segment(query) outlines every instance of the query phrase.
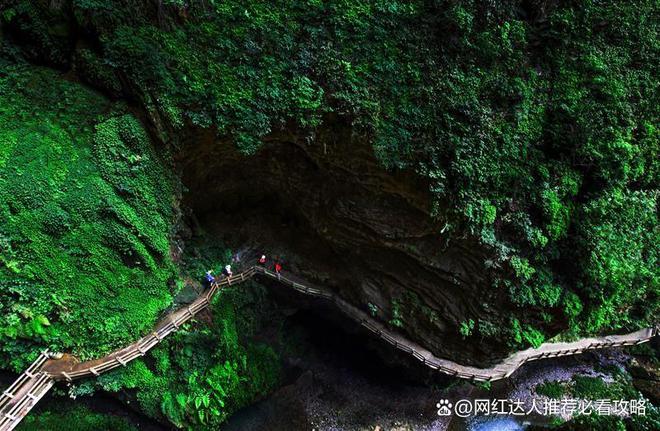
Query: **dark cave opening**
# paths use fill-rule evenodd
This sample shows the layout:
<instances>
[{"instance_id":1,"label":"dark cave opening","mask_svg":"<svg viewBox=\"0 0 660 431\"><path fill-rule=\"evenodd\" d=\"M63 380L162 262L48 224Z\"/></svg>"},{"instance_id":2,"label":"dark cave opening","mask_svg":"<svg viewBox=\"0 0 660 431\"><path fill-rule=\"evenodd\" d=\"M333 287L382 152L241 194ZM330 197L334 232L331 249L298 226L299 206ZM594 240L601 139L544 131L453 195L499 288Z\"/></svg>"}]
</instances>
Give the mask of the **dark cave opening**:
<instances>
[{"instance_id":1,"label":"dark cave opening","mask_svg":"<svg viewBox=\"0 0 660 431\"><path fill-rule=\"evenodd\" d=\"M288 143L266 148L256 156L246 157L237 154L233 146L220 143L209 144L205 150L198 146L199 155L188 157L184 164L183 179L190 192L184 195L184 203L191 211L190 225L197 235L226 244L243 259L241 265L250 266L258 255L266 253L270 262L275 258L282 258L285 269L336 289L350 284L343 276L349 275L349 263L356 264L359 256L345 253L323 235L323 219L332 209L334 194L349 194L337 180L325 172L296 144ZM342 369L375 383L389 381L394 386L429 380L428 370L372 336L330 304L308 298L282 287L269 286L270 291L277 306L288 309L284 332L300 337L298 344L304 348L298 357L283 355L284 376L282 386L290 385L310 371Z\"/></svg>"},{"instance_id":2,"label":"dark cave opening","mask_svg":"<svg viewBox=\"0 0 660 431\"><path fill-rule=\"evenodd\" d=\"M248 429L257 431L268 430L313 429L319 403L325 406L320 410L344 407L356 411L348 415L353 423L368 426L374 415L374 409L418 417L422 414L433 417L434 394L450 386L453 379L421 366L417 361L377 339L334 310L330 304L317 300L311 301L302 295L291 295L283 289L273 286L269 291L274 302L288 311L281 330L286 335L282 346L276 347L282 356L283 374L279 387L263 399L236 412L221 429L228 431ZM295 350L288 349L292 345L296 345Z\"/></svg>"},{"instance_id":3,"label":"dark cave opening","mask_svg":"<svg viewBox=\"0 0 660 431\"><path fill-rule=\"evenodd\" d=\"M302 356L285 358L289 362L286 367L292 367L293 374L289 374L289 383L301 373L310 369L331 367L336 369L347 370L374 385L387 386L394 389L408 385L427 384L447 384L451 379L424 366L372 336L341 314L331 311L327 305L316 306L300 309L285 320L285 331L305 348Z\"/></svg>"},{"instance_id":4,"label":"dark cave opening","mask_svg":"<svg viewBox=\"0 0 660 431\"><path fill-rule=\"evenodd\" d=\"M487 363L506 355L506 347L499 343L474 343L466 346L457 335L460 322L489 312L483 310L484 294L492 296L483 285L489 281L483 267L484 251L468 240L451 242L440 233L439 222L429 217L430 201L428 186L413 175L387 171L375 157L371 145L353 136L350 128L335 124L317 134L315 142L310 143L295 134L283 134L266 138L261 149L249 156L240 153L232 142L207 133L190 140L177 162L187 191L183 196L182 206L189 209L193 235L200 235L226 244L245 265L250 266L262 252L271 260L282 260L285 269L311 284L327 288L363 311L376 310L375 318L383 322L392 321L402 307L406 315L406 324L398 329L403 335L442 356L466 363Z\"/></svg>"}]
</instances>

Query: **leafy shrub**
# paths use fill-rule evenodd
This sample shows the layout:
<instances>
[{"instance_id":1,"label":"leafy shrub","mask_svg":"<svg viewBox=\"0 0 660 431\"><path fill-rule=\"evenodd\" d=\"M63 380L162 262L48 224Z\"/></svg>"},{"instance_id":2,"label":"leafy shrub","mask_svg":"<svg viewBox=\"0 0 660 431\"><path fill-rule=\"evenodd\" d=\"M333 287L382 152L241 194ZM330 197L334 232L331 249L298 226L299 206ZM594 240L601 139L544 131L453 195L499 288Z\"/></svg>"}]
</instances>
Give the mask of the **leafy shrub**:
<instances>
[{"instance_id":1,"label":"leafy shrub","mask_svg":"<svg viewBox=\"0 0 660 431\"><path fill-rule=\"evenodd\" d=\"M158 314L172 302L167 284L174 276L174 267L169 257L169 236L173 220L173 180L154 151L140 123L120 105L114 105L90 90L63 80L53 71L12 65L0 78L0 176L0 235L4 239L0 263L0 284L6 287L3 291L0 343L0 352L4 358L13 357L13 367L22 369L29 356L22 352L36 352L47 346L57 350L71 351L83 359L99 355L136 339L152 326Z\"/></svg>"},{"instance_id":2,"label":"leafy shrub","mask_svg":"<svg viewBox=\"0 0 660 431\"><path fill-rule=\"evenodd\" d=\"M394 327L402 328L404 325L403 316L401 308L401 303L399 299L395 299L391 301L391 317L388 323Z\"/></svg>"},{"instance_id":3,"label":"leafy shrub","mask_svg":"<svg viewBox=\"0 0 660 431\"><path fill-rule=\"evenodd\" d=\"M61 431L97 431L102 430L125 431L134 431L138 429L133 426L125 419L114 415L97 413L90 410L82 406L77 406L71 407L62 406L57 411L49 410L40 413L34 412L27 416L21 423L18 429L22 431L38 431L42 430Z\"/></svg>"},{"instance_id":4,"label":"leafy shrub","mask_svg":"<svg viewBox=\"0 0 660 431\"><path fill-rule=\"evenodd\" d=\"M472 334L475 327L475 323L473 319L469 319L469 320L461 322L459 329L459 331L462 337L465 338L469 337Z\"/></svg>"}]
</instances>

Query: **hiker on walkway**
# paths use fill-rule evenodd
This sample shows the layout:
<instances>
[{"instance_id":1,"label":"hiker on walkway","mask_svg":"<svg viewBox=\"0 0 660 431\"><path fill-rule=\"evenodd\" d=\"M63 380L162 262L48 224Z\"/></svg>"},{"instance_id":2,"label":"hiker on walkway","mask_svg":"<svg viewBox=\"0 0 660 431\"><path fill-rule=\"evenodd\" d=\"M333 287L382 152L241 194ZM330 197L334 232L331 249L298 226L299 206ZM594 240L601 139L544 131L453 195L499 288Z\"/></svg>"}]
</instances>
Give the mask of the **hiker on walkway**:
<instances>
[{"instance_id":1,"label":"hiker on walkway","mask_svg":"<svg viewBox=\"0 0 660 431\"><path fill-rule=\"evenodd\" d=\"M213 271L212 270L208 270L205 274L204 279L204 283L205 287L210 287L213 282L215 281L215 277L212 274Z\"/></svg>"},{"instance_id":2,"label":"hiker on walkway","mask_svg":"<svg viewBox=\"0 0 660 431\"><path fill-rule=\"evenodd\" d=\"M222 271L223 272L221 273L227 277L233 276L231 275L233 274L231 269L231 265L227 264Z\"/></svg>"},{"instance_id":3,"label":"hiker on walkway","mask_svg":"<svg viewBox=\"0 0 660 431\"><path fill-rule=\"evenodd\" d=\"M265 267L266 263L266 257L267 256L263 255L259 258L258 262L259 266L264 267Z\"/></svg>"},{"instance_id":4,"label":"hiker on walkway","mask_svg":"<svg viewBox=\"0 0 660 431\"><path fill-rule=\"evenodd\" d=\"M282 268L281 262L277 261L274 266L274 269L277 275L280 275Z\"/></svg>"}]
</instances>

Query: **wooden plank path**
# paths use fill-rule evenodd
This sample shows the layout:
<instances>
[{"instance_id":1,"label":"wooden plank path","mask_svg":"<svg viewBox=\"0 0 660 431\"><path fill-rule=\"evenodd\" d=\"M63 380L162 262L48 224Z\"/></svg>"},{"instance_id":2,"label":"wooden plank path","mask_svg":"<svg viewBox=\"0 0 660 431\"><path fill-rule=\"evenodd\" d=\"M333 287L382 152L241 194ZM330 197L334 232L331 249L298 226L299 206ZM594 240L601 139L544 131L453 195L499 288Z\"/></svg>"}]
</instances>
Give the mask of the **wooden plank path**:
<instances>
[{"instance_id":1,"label":"wooden plank path","mask_svg":"<svg viewBox=\"0 0 660 431\"><path fill-rule=\"evenodd\" d=\"M55 381L70 381L86 377L95 377L114 368L124 366L129 362L144 355L166 337L207 307L215 293L222 287L241 283L256 276L274 280L303 294L321 298L334 303L338 309L380 338L412 356L428 367L455 377L475 381L493 381L507 378L522 365L527 362L541 359L579 354L594 349L642 344L657 335L660 327L647 328L623 335L613 335L562 343L544 343L538 348L530 348L513 354L495 366L488 368L480 368L459 364L450 360L439 358L423 347L395 332L363 311L331 292L323 289L307 286L259 266L255 266L214 283L191 303L169 314L157 323L152 332L129 345L98 359L80 362L70 355L57 359L49 359L49 352L43 352L39 357L0 397L0 431L11 431L37 402L53 385Z\"/></svg>"},{"instance_id":2,"label":"wooden plank path","mask_svg":"<svg viewBox=\"0 0 660 431\"><path fill-rule=\"evenodd\" d=\"M326 299L333 302L340 310L382 339L391 344L398 349L410 354L428 367L459 378L475 381L494 381L507 378L526 362L542 359L579 354L589 350L604 348L637 345L648 341L660 333L660 328L657 324L652 328L646 328L626 334L587 338L572 342L566 342L544 343L537 348L531 348L517 352L490 368L480 368L459 364L453 361L436 357L433 353L416 343L395 332L363 311L331 292L306 286L262 268L257 268L258 274L276 279L281 283L289 286L302 293Z\"/></svg>"},{"instance_id":3,"label":"wooden plank path","mask_svg":"<svg viewBox=\"0 0 660 431\"><path fill-rule=\"evenodd\" d=\"M48 359L48 352L44 351L38 357L17 379L8 389L4 391L0 397L0 430L7 431L14 429L22 419L32 408L48 391L53 386L55 382L48 374L40 370L43 365Z\"/></svg>"}]
</instances>

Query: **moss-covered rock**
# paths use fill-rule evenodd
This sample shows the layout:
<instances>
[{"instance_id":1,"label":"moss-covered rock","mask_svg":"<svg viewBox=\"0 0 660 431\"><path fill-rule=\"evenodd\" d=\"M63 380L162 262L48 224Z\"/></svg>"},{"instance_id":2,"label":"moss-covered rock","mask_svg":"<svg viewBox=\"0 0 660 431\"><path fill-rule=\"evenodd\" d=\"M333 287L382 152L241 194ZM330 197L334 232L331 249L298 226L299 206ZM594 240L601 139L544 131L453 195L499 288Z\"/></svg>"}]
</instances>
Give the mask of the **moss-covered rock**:
<instances>
[{"instance_id":1,"label":"moss-covered rock","mask_svg":"<svg viewBox=\"0 0 660 431\"><path fill-rule=\"evenodd\" d=\"M27 355L45 347L73 352L83 358L93 357L132 341L151 327L159 313L170 304L172 299L168 283L176 275L168 250L174 215L174 178L153 148L145 131L136 118L123 105L111 103L100 95L49 70L22 66L10 66L0 76L0 254L1 317L0 347L4 360L11 361L16 369L22 368Z\"/></svg>"}]
</instances>

